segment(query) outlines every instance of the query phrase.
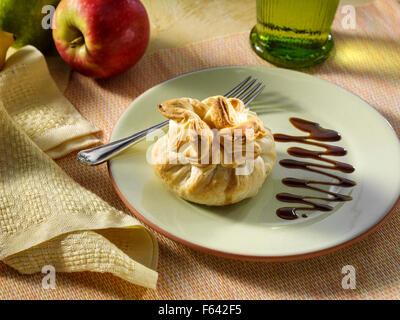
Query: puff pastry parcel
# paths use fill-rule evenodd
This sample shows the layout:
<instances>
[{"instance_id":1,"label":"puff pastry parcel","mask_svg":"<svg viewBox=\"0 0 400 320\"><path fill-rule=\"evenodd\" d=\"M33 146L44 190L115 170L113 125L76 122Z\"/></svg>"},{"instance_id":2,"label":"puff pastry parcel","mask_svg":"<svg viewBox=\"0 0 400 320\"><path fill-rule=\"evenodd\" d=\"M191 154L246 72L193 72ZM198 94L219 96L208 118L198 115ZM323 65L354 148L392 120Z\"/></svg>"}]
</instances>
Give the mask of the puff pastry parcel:
<instances>
[{"instance_id":1,"label":"puff pastry parcel","mask_svg":"<svg viewBox=\"0 0 400 320\"><path fill-rule=\"evenodd\" d=\"M189 98L174 99L165 102L158 106L160 113L170 120L169 131L155 143L151 152L152 164L155 172L169 189L184 199L201 204L218 206L232 204L256 195L276 161L275 143L270 130L264 127L262 122L255 113L249 111L240 99L228 99L222 96L214 96L201 101Z\"/></svg>"}]
</instances>

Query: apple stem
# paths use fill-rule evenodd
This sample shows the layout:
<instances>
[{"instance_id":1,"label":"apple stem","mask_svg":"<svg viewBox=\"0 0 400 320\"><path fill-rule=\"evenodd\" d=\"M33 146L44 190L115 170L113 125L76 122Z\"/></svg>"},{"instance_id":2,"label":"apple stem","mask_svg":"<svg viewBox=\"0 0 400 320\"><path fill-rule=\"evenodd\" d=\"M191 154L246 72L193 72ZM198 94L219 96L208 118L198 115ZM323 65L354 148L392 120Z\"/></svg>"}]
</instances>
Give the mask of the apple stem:
<instances>
[{"instance_id":1,"label":"apple stem","mask_svg":"<svg viewBox=\"0 0 400 320\"><path fill-rule=\"evenodd\" d=\"M75 39L70 42L70 47L73 48L77 47L78 45L82 45L84 43L84 39L83 36L79 36L79 37Z\"/></svg>"}]
</instances>

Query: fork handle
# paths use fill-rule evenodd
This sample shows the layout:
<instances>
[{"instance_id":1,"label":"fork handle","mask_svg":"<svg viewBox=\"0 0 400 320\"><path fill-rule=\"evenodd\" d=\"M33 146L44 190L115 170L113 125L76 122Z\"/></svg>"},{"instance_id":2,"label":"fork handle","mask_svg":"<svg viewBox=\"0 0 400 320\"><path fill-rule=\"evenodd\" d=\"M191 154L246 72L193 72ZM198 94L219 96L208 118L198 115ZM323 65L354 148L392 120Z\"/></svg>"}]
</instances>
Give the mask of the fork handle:
<instances>
[{"instance_id":1,"label":"fork handle","mask_svg":"<svg viewBox=\"0 0 400 320\"><path fill-rule=\"evenodd\" d=\"M83 150L78 153L77 160L83 164L92 165L98 165L105 162L114 156L118 154L129 147L143 140L148 134L157 130L166 127L169 123L169 119L163 122L144 130L127 137L112 142L104 145L99 146L89 149Z\"/></svg>"}]
</instances>

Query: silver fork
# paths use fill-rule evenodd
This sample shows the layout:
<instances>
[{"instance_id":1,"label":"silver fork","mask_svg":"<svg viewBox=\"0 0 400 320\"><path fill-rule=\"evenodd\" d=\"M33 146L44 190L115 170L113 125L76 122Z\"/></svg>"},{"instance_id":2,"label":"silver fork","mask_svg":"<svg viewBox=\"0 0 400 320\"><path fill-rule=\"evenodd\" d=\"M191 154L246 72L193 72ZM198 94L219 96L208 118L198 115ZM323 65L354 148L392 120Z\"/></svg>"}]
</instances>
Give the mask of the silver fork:
<instances>
[{"instance_id":1,"label":"silver fork","mask_svg":"<svg viewBox=\"0 0 400 320\"><path fill-rule=\"evenodd\" d=\"M169 125L169 119L163 122L144 130L129 136L104 145L99 146L89 149L83 150L78 153L77 160L82 163L89 165L98 165L108 160L112 157L118 154L129 147L145 139L148 134ZM264 89L266 87L260 82L256 83L258 79L253 79L249 76L228 92L224 96L228 98L237 98L242 100L247 107Z\"/></svg>"}]
</instances>

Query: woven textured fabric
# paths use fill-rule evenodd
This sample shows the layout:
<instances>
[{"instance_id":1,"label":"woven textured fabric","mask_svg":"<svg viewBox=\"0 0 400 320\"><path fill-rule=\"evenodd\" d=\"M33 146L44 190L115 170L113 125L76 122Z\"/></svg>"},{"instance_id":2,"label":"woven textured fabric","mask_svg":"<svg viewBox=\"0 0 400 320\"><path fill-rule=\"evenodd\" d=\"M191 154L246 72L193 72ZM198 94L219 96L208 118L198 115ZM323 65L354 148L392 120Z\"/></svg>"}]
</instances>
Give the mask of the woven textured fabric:
<instances>
[{"instance_id":1,"label":"woven textured fabric","mask_svg":"<svg viewBox=\"0 0 400 320\"><path fill-rule=\"evenodd\" d=\"M153 235L132 217L111 207L98 197L75 182L56 165L18 126L7 113L4 107L0 106L0 259L22 273L39 273L45 265L51 265L59 272L94 271L112 273L130 282L152 288L156 286L157 274L153 269L157 266L158 248ZM98 232L88 230L99 230Z\"/></svg>"},{"instance_id":2,"label":"woven textured fabric","mask_svg":"<svg viewBox=\"0 0 400 320\"><path fill-rule=\"evenodd\" d=\"M0 298L119 299L334 299L400 299L400 210L396 209L391 218L373 234L361 242L331 254L306 260L283 263L255 263L229 260L197 252L157 234L160 246L158 290L145 290L107 274L89 273L58 274L56 290L45 290L39 287L43 275L22 276L5 265L0 263ZM400 54L400 5L393 0L380 0L371 5L356 8L357 25L355 30L344 30L341 23L343 16L339 9L334 25L333 31L336 41L336 52L327 62L306 72L345 87L367 101L388 119L399 135L400 133ZM251 51L247 32L210 40L182 48L163 50L144 57L136 66L124 74L109 80L95 81L73 73L66 95L76 108L96 126L103 130L102 141L107 141L117 120L134 98L147 89L167 79L188 72L211 67L231 65L255 65L273 67ZM128 212L111 186L105 166L90 168L75 163L75 153L58 161L59 165L80 184L91 190L116 208ZM353 265L356 270L356 290L342 290L342 268L346 265Z\"/></svg>"},{"instance_id":3,"label":"woven textured fabric","mask_svg":"<svg viewBox=\"0 0 400 320\"><path fill-rule=\"evenodd\" d=\"M7 59L4 69L0 73L0 99L7 111L35 143L52 158L59 158L71 152L99 142L98 138L92 135L100 130L81 116L66 98L62 94L50 75L44 56L35 47L27 46L17 51L10 49L10 55ZM62 69L52 74L61 74Z\"/></svg>"}]
</instances>

